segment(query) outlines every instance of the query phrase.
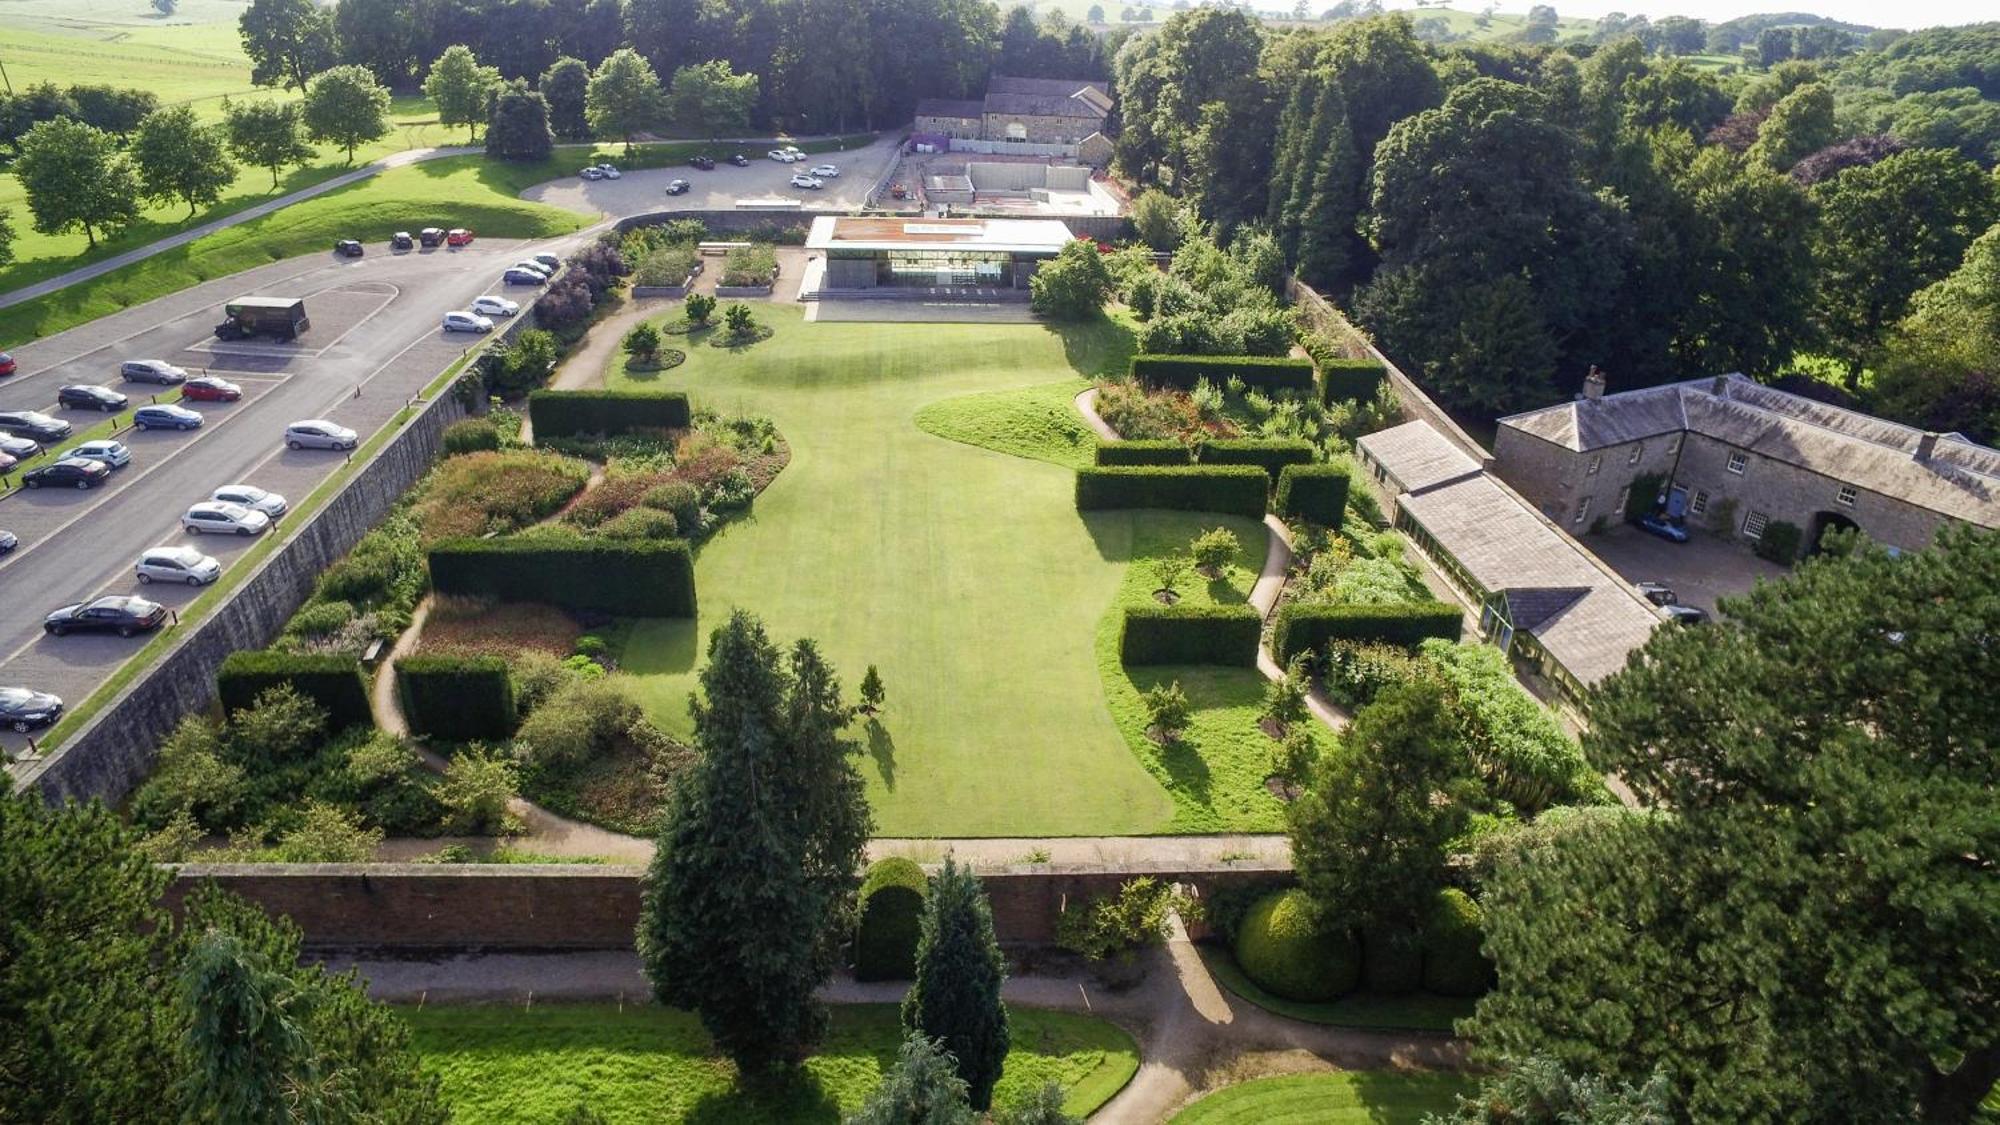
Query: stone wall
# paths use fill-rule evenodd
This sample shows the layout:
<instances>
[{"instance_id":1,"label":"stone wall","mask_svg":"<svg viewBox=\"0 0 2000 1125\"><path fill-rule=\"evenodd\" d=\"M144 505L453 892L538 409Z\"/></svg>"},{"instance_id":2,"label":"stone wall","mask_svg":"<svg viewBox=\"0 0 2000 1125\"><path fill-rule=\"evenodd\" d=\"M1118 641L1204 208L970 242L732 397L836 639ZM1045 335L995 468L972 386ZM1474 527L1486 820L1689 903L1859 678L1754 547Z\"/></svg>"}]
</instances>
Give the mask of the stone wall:
<instances>
[{"instance_id":1,"label":"stone wall","mask_svg":"<svg viewBox=\"0 0 2000 1125\"><path fill-rule=\"evenodd\" d=\"M639 914L642 869L631 866L428 864L319 865L229 864L183 866L168 891L168 905L176 905L197 886L209 880L299 924L309 946L324 948L453 949L629 949ZM1135 864L1115 867L1042 865L1000 868L979 873L992 905L997 937L1010 946L1051 943L1063 905L1113 893L1126 881L1144 874L1187 886L1201 899L1233 887L1289 882L1289 869L1237 863L1196 867Z\"/></svg>"},{"instance_id":2,"label":"stone wall","mask_svg":"<svg viewBox=\"0 0 2000 1125\"><path fill-rule=\"evenodd\" d=\"M1495 432L1493 470L1538 508L1545 516L1579 536L1600 525L1613 526L1626 518L1622 508L1632 484L1642 475L1658 474L1664 486L1675 474L1683 437L1676 432L1583 453L1574 451L1504 425Z\"/></svg>"},{"instance_id":3,"label":"stone wall","mask_svg":"<svg viewBox=\"0 0 2000 1125\"><path fill-rule=\"evenodd\" d=\"M1012 114L989 112L984 115L982 130L983 138L990 141L1007 141L1017 134L1009 128L1016 127L1025 141L1032 144L1077 144L1086 137L1103 129L1104 118Z\"/></svg>"}]
</instances>

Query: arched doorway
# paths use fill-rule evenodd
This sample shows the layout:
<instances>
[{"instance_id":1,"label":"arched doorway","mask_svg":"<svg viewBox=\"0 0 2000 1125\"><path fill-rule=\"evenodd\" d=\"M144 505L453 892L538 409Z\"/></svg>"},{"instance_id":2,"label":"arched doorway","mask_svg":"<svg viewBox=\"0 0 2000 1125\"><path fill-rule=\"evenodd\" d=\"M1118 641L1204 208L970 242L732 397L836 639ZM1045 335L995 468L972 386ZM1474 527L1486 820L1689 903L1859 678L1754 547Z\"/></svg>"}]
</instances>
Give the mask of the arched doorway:
<instances>
[{"instance_id":1,"label":"arched doorway","mask_svg":"<svg viewBox=\"0 0 2000 1125\"><path fill-rule=\"evenodd\" d=\"M1848 516L1834 511L1819 511L1813 518L1806 544L1806 553L1809 557L1822 551L1825 536L1832 531L1860 531L1858 524Z\"/></svg>"},{"instance_id":2,"label":"arched doorway","mask_svg":"<svg viewBox=\"0 0 2000 1125\"><path fill-rule=\"evenodd\" d=\"M1005 127L1005 140L1012 142L1025 142L1027 138L1027 128L1025 124L1020 122L1008 122Z\"/></svg>"}]
</instances>

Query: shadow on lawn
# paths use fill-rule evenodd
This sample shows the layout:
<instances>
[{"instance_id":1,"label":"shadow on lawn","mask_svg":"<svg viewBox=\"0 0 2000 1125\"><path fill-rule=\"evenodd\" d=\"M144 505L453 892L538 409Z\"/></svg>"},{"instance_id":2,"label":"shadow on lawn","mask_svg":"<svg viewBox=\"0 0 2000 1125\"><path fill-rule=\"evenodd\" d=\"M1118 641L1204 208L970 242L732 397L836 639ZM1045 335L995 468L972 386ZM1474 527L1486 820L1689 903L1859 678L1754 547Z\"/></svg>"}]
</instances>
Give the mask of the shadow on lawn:
<instances>
[{"instance_id":1,"label":"shadow on lawn","mask_svg":"<svg viewBox=\"0 0 2000 1125\"><path fill-rule=\"evenodd\" d=\"M740 1079L730 1091L707 1094L697 1100L682 1120L688 1125L738 1125L744 1121L839 1122L842 1116L838 1102L809 1071L778 1071L766 1076Z\"/></svg>"},{"instance_id":2,"label":"shadow on lawn","mask_svg":"<svg viewBox=\"0 0 2000 1125\"><path fill-rule=\"evenodd\" d=\"M1063 338L1065 358L1073 370L1085 377L1094 378L1100 375L1123 375L1137 346L1135 333L1129 325L1111 318L1101 316L1092 320L1078 323L1049 323L1048 327Z\"/></svg>"},{"instance_id":3,"label":"shadow on lawn","mask_svg":"<svg viewBox=\"0 0 2000 1125\"><path fill-rule=\"evenodd\" d=\"M879 720L871 716L866 720L865 731L868 751L876 766L886 789L893 792L895 788L895 748L893 738Z\"/></svg>"}]
</instances>

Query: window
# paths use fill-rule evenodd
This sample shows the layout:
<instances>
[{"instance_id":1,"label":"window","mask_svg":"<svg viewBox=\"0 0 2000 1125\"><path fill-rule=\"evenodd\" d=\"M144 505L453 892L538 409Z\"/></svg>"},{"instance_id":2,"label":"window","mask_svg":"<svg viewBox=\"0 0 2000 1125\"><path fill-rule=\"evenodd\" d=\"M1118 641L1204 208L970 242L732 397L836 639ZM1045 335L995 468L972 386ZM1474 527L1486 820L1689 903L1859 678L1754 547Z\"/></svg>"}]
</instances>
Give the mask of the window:
<instances>
[{"instance_id":1,"label":"window","mask_svg":"<svg viewBox=\"0 0 2000 1125\"><path fill-rule=\"evenodd\" d=\"M1643 453L1643 443L1634 445L1629 455L1627 465L1632 466L1637 465L1641 460Z\"/></svg>"},{"instance_id":2,"label":"window","mask_svg":"<svg viewBox=\"0 0 2000 1125\"><path fill-rule=\"evenodd\" d=\"M1705 490L1697 490L1691 499L1688 510L1690 514L1699 516L1705 514L1709 501L1709 493Z\"/></svg>"},{"instance_id":3,"label":"window","mask_svg":"<svg viewBox=\"0 0 2000 1125\"><path fill-rule=\"evenodd\" d=\"M1598 473L1601 467L1602 461L1602 455L1594 455L1588 465L1586 475L1594 475Z\"/></svg>"},{"instance_id":4,"label":"window","mask_svg":"<svg viewBox=\"0 0 2000 1125\"><path fill-rule=\"evenodd\" d=\"M1753 511L1746 515L1742 530L1745 537L1752 540L1759 540L1766 529L1767 517L1764 513Z\"/></svg>"},{"instance_id":5,"label":"window","mask_svg":"<svg viewBox=\"0 0 2000 1125\"><path fill-rule=\"evenodd\" d=\"M1573 523L1581 525L1587 517L1591 507L1593 498L1585 495L1579 502Z\"/></svg>"},{"instance_id":6,"label":"window","mask_svg":"<svg viewBox=\"0 0 2000 1125\"><path fill-rule=\"evenodd\" d=\"M1731 474L1743 475L1747 467L1747 458L1745 454L1732 452L1728 458L1727 469Z\"/></svg>"},{"instance_id":7,"label":"window","mask_svg":"<svg viewBox=\"0 0 2000 1125\"><path fill-rule=\"evenodd\" d=\"M1858 496L1857 489L1853 486L1841 486L1837 494L1837 503L1843 506L1851 507L1855 505Z\"/></svg>"},{"instance_id":8,"label":"window","mask_svg":"<svg viewBox=\"0 0 2000 1125\"><path fill-rule=\"evenodd\" d=\"M1619 492L1616 505L1614 509L1614 515L1621 516L1625 514L1629 497L1630 490L1626 489Z\"/></svg>"}]
</instances>

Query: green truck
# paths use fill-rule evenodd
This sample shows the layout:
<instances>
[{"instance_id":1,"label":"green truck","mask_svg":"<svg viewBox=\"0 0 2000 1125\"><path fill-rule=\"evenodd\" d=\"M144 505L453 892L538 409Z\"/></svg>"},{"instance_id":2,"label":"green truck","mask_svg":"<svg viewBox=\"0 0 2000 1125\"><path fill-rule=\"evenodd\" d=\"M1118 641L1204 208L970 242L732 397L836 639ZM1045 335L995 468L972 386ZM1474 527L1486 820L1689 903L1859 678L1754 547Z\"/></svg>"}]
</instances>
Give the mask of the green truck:
<instances>
[{"instance_id":1,"label":"green truck","mask_svg":"<svg viewBox=\"0 0 2000 1125\"><path fill-rule=\"evenodd\" d=\"M266 336L285 341L294 340L311 327L302 298L263 297L243 297L225 304L225 319L214 328L216 338L230 340Z\"/></svg>"}]
</instances>

